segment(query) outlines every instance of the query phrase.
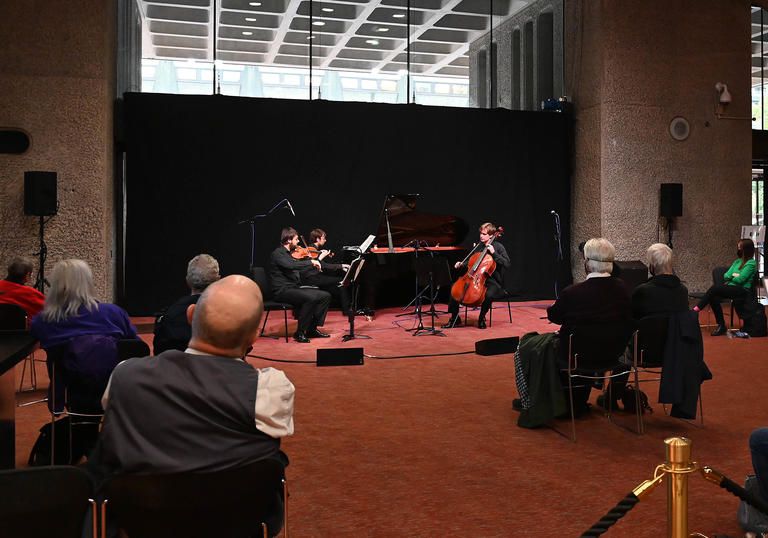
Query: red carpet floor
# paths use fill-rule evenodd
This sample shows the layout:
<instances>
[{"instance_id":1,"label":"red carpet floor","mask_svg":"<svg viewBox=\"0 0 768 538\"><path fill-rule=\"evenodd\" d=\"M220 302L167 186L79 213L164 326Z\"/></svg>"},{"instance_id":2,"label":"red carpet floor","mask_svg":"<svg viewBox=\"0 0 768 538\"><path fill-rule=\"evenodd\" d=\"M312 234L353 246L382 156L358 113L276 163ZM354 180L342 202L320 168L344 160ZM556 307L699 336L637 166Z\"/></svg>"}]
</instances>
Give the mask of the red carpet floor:
<instances>
[{"instance_id":1,"label":"red carpet floor","mask_svg":"<svg viewBox=\"0 0 768 538\"><path fill-rule=\"evenodd\" d=\"M596 408L577 424L578 442L573 444L550 429L529 430L518 428L511 402L517 396L512 355L480 356L473 353L476 340L550 331L555 327L544 320L544 303L513 304L511 325L505 308L497 304L492 327L482 332L472 325L477 314L470 312L470 326L446 331L446 336L412 336L413 318L395 318L400 309L382 310L371 323L359 317L355 331L373 338L341 343L348 325L339 313L330 313L325 328L333 337L307 344L260 338L252 353L261 357L248 360L257 367L281 367L296 386L295 435L282 443L289 458L289 532L294 536L576 536L591 526L640 482L652 477L655 466L664 460L664 438L682 435L692 438L694 460L718 469L738 483L751 469L747 438L755 427L768 425L768 407L759 384L768 377L768 339L711 338L704 328L705 359L715 377L703 387L705 426L701 428L666 416L656 400L656 384L647 388L655 412L646 418L646 435L637 435L608 422ZM735 497L694 474L690 476L689 524L691 532L740 536ZM666 535L666 488L663 484L607 532L606 536L656 537ZM17 410L17 462L22 467L47 413L39 404ZM367 356L363 366L317 368L314 363L317 348L363 347ZM282 316L272 313L266 332L283 334ZM440 354L422 358L386 358L413 354ZM620 412L618 418L630 424L634 416ZM20 402L34 398L34 392L20 395ZM294 330L296 321L289 321L289 332ZM565 430L567 421L555 423Z\"/></svg>"}]
</instances>

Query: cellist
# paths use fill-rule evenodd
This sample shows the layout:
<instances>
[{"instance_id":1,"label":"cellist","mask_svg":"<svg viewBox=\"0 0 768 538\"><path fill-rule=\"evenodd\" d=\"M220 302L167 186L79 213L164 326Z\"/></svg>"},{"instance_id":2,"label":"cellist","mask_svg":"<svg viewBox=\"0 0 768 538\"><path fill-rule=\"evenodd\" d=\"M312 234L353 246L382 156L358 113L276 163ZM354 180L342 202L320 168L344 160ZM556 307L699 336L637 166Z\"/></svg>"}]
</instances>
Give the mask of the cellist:
<instances>
[{"instance_id":1,"label":"cellist","mask_svg":"<svg viewBox=\"0 0 768 538\"><path fill-rule=\"evenodd\" d=\"M492 300L504 297L503 282L504 270L510 266L510 259L504 246L498 242L491 242L497 231L496 226L489 222L479 225L479 239L481 244L487 247L487 255L492 256L496 264L496 269L486 280L487 291L481 309L477 325L478 329L486 329L485 317L492 304ZM448 310L451 315L450 320L441 327L445 328L451 328L462 325L459 313L460 304L455 299L451 298L449 304ZM456 269L466 265L466 260L455 264Z\"/></svg>"}]
</instances>

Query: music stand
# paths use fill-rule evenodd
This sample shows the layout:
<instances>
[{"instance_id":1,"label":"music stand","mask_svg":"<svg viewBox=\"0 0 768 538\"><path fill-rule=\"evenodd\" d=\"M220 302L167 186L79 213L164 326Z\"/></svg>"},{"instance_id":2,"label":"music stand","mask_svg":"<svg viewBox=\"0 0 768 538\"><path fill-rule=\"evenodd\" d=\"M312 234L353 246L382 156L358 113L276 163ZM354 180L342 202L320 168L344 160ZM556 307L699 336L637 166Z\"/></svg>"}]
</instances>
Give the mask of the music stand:
<instances>
[{"instance_id":1,"label":"music stand","mask_svg":"<svg viewBox=\"0 0 768 538\"><path fill-rule=\"evenodd\" d=\"M365 261L362 255L351 262L350 267L339 285L341 287L352 286L352 303L348 317L350 329L349 334L342 336L342 343L356 338L370 339L373 337L366 335L354 334L354 325L357 309L357 303L358 291L357 280Z\"/></svg>"},{"instance_id":2,"label":"music stand","mask_svg":"<svg viewBox=\"0 0 768 538\"><path fill-rule=\"evenodd\" d=\"M429 289L430 308L426 315L431 316L431 324L430 328L423 327L422 310L422 294L417 295L416 312L419 322L417 328L407 330L414 330L414 336L421 335L427 335L446 336L444 332L435 328L434 321L438 314L435 308L435 286L439 286L450 281L450 276L447 259L443 256L435 256L434 252L428 248L420 247L417 246L416 250L421 250L429 252L430 256L420 258L416 257L417 287L419 282L427 281L426 289ZM439 273L440 278L435 277L436 272L440 271L441 269L445 270Z\"/></svg>"}]
</instances>

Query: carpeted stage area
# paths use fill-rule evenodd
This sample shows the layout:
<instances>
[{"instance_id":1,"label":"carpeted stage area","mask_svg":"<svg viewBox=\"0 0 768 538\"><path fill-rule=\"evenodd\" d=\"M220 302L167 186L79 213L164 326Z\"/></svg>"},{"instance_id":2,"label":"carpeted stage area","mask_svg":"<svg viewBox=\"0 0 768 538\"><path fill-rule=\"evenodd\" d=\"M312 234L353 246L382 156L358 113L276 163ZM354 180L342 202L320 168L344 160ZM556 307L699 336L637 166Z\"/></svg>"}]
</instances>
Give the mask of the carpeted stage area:
<instances>
[{"instance_id":1,"label":"carpeted stage area","mask_svg":"<svg viewBox=\"0 0 768 538\"><path fill-rule=\"evenodd\" d=\"M578 441L575 445L548 428L529 430L519 428L511 400L517 396L512 355L480 356L473 353L476 340L554 330L544 318L546 303L513 303L511 325L504 303L496 303L492 327L482 332L474 327L477 313L469 313L470 326L446 331L446 336L414 336L404 329L414 327L413 317L395 317L399 309L380 310L372 322L359 317L354 330L373 339L340 342L349 324L338 312L331 312L324 329L333 337L304 344L261 337L252 354L283 362L254 358L248 360L257 367L271 366L283 369L296 386L295 435L285 440L282 447L289 456L289 531L292 536L576 536L591 526L638 484L652 477L655 466L664 460L664 438L681 435L692 438L694 459L717 469L739 484L751 470L748 437L753 428L768 424L768 403L763 401L762 381L768 379L768 339L713 338L704 328L705 359L715 377L703 385L705 424L702 428L665 416L661 404L656 404L657 384L646 389L655 413L646 416L646 435L640 436L607 422L597 407L577 424ZM695 474L690 477L689 531L742 536L736 517L738 499ZM657 537L666 534L666 486L661 486L608 531L605 536ZM44 405L17 409L17 465L23 467L40 426L49 418ZM314 363L317 348L363 347L367 356L363 366L317 368ZM283 334L282 314L271 314L267 333ZM419 358L384 358L415 354L446 354ZM620 412L617 417L632 425L633 415ZM39 393L23 393L18 401L33 400ZM151 319L136 318L140 328ZM289 333L295 329L295 320L289 320ZM151 330L142 336L151 343ZM41 367L39 379L47 379Z\"/></svg>"}]
</instances>

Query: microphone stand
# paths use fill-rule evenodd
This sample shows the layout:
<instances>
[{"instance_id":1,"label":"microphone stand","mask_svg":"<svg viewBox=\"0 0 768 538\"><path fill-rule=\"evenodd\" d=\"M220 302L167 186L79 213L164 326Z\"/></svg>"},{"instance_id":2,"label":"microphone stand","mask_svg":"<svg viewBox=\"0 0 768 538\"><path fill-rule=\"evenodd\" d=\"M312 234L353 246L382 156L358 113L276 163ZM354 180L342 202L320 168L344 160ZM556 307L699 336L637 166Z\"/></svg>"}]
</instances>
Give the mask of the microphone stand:
<instances>
[{"instance_id":1,"label":"microphone stand","mask_svg":"<svg viewBox=\"0 0 768 538\"><path fill-rule=\"evenodd\" d=\"M270 215L282 205L288 202L288 199L283 199L273 206L267 213L255 215L249 218L240 221L236 224L249 224L251 233L251 252L249 269L254 268L255 236L255 225L256 219L264 218Z\"/></svg>"},{"instance_id":2,"label":"microphone stand","mask_svg":"<svg viewBox=\"0 0 768 538\"><path fill-rule=\"evenodd\" d=\"M558 286L558 271L563 258L561 240L561 226L559 214L553 210L552 214L554 218L555 229L554 238L557 248L555 260L554 283L554 294L556 301L559 297Z\"/></svg>"}]
</instances>

